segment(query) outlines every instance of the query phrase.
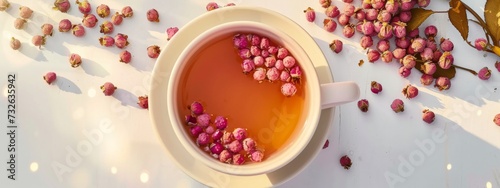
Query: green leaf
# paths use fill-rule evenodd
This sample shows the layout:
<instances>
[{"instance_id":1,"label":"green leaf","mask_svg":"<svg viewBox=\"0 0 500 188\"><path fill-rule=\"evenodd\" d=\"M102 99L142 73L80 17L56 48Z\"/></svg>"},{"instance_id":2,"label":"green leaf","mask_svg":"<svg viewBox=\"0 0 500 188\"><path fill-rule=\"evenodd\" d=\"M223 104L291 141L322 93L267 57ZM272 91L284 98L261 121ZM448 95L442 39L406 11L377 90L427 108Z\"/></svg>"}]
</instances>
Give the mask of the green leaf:
<instances>
[{"instance_id":1,"label":"green leaf","mask_svg":"<svg viewBox=\"0 0 500 188\"><path fill-rule=\"evenodd\" d=\"M461 1L455 0L457 1L450 1L450 5L454 5L448 10L448 15L450 20L453 25L460 33L463 39L467 41L469 30L467 15L465 7Z\"/></svg>"},{"instance_id":2,"label":"green leaf","mask_svg":"<svg viewBox=\"0 0 500 188\"><path fill-rule=\"evenodd\" d=\"M486 24L489 27L487 28L491 35L494 45L500 46L499 42L500 38L500 8L499 1L497 0L487 0L485 7L484 15Z\"/></svg>"},{"instance_id":3,"label":"green leaf","mask_svg":"<svg viewBox=\"0 0 500 188\"><path fill-rule=\"evenodd\" d=\"M412 16L410 21L408 22L406 27L407 31L412 31L420 26L428 17L434 13L432 10L429 10L421 8L414 8L412 9L411 10L411 14Z\"/></svg>"}]
</instances>

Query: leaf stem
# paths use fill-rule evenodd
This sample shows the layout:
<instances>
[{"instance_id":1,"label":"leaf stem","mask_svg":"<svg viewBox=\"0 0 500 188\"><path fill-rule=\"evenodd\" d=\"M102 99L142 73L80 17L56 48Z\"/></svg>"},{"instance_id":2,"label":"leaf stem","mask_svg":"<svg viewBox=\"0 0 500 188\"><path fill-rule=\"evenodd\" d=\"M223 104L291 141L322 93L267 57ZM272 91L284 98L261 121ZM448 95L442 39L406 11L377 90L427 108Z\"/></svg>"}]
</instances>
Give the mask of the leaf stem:
<instances>
[{"instance_id":1,"label":"leaf stem","mask_svg":"<svg viewBox=\"0 0 500 188\"><path fill-rule=\"evenodd\" d=\"M473 74L473 75L477 75L478 73L475 71L458 65L453 64L455 65L452 65L453 67L467 71Z\"/></svg>"},{"instance_id":2,"label":"leaf stem","mask_svg":"<svg viewBox=\"0 0 500 188\"><path fill-rule=\"evenodd\" d=\"M468 11L479 21L481 26L482 26L485 31L485 33L488 37L486 38L491 37L493 40L493 38L490 32L488 31L486 22L470 7L466 4L462 2L461 2Z\"/></svg>"},{"instance_id":3,"label":"leaf stem","mask_svg":"<svg viewBox=\"0 0 500 188\"><path fill-rule=\"evenodd\" d=\"M485 34L485 37L487 40L488 45L490 43L490 39L486 33L487 33L487 29L482 26L479 22L475 20L469 19L469 21L473 22L479 25L483 30Z\"/></svg>"},{"instance_id":4,"label":"leaf stem","mask_svg":"<svg viewBox=\"0 0 500 188\"><path fill-rule=\"evenodd\" d=\"M433 13L448 13L448 11L433 11Z\"/></svg>"}]
</instances>

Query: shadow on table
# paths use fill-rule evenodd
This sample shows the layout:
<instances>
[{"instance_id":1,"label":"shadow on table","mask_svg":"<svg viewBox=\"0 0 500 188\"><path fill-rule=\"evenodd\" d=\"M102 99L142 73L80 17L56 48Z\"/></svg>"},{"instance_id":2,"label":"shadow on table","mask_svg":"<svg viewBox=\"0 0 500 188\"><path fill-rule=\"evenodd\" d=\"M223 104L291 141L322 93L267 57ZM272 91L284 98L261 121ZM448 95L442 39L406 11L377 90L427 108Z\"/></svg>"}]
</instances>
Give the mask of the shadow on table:
<instances>
[{"instance_id":1,"label":"shadow on table","mask_svg":"<svg viewBox=\"0 0 500 188\"><path fill-rule=\"evenodd\" d=\"M113 95L113 97L119 100L123 106L131 106L136 108L140 108L137 104L137 96L136 96L132 93L126 90L119 88L118 87Z\"/></svg>"},{"instance_id":2,"label":"shadow on table","mask_svg":"<svg viewBox=\"0 0 500 188\"><path fill-rule=\"evenodd\" d=\"M82 94L82 92L80 88L72 81L64 77L60 76L58 76L56 80L56 85L63 91L72 93L77 94Z\"/></svg>"},{"instance_id":3,"label":"shadow on table","mask_svg":"<svg viewBox=\"0 0 500 188\"><path fill-rule=\"evenodd\" d=\"M82 68L85 72L86 73L93 76L104 77L109 75L109 72L104 69L104 67L98 63L94 61L89 59L83 58L82 61L83 62L81 65Z\"/></svg>"}]
</instances>

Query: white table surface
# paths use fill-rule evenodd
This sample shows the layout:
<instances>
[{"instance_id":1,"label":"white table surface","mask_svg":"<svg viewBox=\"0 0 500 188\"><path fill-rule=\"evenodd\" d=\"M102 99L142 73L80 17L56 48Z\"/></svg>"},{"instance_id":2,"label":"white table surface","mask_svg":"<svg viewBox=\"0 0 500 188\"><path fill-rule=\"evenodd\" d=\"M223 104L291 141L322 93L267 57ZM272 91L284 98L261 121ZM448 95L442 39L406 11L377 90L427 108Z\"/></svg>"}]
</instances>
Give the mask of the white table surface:
<instances>
[{"instance_id":1,"label":"white table surface","mask_svg":"<svg viewBox=\"0 0 500 188\"><path fill-rule=\"evenodd\" d=\"M7 12L0 12L0 52L2 59L0 63L0 86L2 93L0 100L1 140L0 147L1 187L206 187L183 173L167 155L149 118L148 110L140 109L136 104L136 96L148 94L151 75L155 60L147 57L145 47L155 44L161 46L167 45L165 28L176 26L180 28L192 19L204 13L208 0L126 1L90 0L94 9L98 4L107 3L114 12L129 4L134 10L134 16L115 28L115 33L120 32L129 35L130 46L126 48L134 55L131 64L118 63L119 49L101 47L97 41L101 35L96 28L87 30L87 34L82 38L77 38L68 33L55 32L40 51L31 44L31 36L40 33L39 27L44 23L53 23L56 27L60 19L67 18L74 22L81 22L81 14L73 3L68 14L52 10L52 0L35 0L31 1L11 0L12 6ZM315 23L306 22L302 11L310 6L322 12L317 0L299 1L273 0L235 0L236 5L252 5L272 9L294 20L312 35L327 57L335 81L354 81L359 84L362 98L367 98L370 102L369 113L361 113L354 102L337 108L329 137L330 147L321 151L311 164L295 177L279 187L392 187L464 187L500 187L500 128L492 123L494 115L500 113L500 73L494 70L493 63L500 58L474 50L465 44L444 14L433 15L423 25L436 24L439 30L438 36L452 39L455 45L453 52L456 64L469 67L476 70L486 66L493 70L491 80L482 81L469 73L459 70L450 90L441 92L434 88L422 86L419 81L420 73L414 71L407 79L400 78L397 63L387 64L380 61L357 66L360 59L366 60L366 55L359 45L360 33L349 40L342 36L340 27L332 34L322 30L322 20L325 15L319 12ZM8 142L6 123L6 79L8 73L17 73L17 118L19 126L16 139L17 149L17 169L15 182L7 178ZM68 164L65 159L83 142L89 140L84 134L99 130L103 136L103 140L92 145L88 154ZM393 113L389 106L393 99L403 97L400 90L409 83L416 85L420 91L419 97L411 100L404 99L405 111L399 114ZM12 23L18 15L17 8L22 5L28 6L36 11L24 30L15 30ZM104 97L98 87L109 80L120 88L113 97ZM433 110L437 115L436 120L431 126L421 121L421 111L427 108ZM69 66L68 55L72 52L80 53L84 62L81 67L74 69ZM160 14L160 23L146 22L145 13L149 8L156 8ZM345 43L343 52L335 55L327 46L334 39L340 39ZM42 79L43 73L53 71L59 75L57 84L49 86ZM345 170L338 164L339 157L349 154L354 164L350 170ZM370 84L372 80L380 82L384 89L378 96L370 93ZM22 41L22 50L14 51L8 46L11 35ZM482 15L485 0L476 1L466 0L468 4ZM430 7L436 10L447 10L448 1L433 0ZM472 27L470 40L483 36L479 27ZM343 2L336 0L334 4L343 7ZM54 170L55 166L68 171ZM221 0L220 5L231 1ZM109 126L101 130L100 125Z\"/></svg>"}]
</instances>

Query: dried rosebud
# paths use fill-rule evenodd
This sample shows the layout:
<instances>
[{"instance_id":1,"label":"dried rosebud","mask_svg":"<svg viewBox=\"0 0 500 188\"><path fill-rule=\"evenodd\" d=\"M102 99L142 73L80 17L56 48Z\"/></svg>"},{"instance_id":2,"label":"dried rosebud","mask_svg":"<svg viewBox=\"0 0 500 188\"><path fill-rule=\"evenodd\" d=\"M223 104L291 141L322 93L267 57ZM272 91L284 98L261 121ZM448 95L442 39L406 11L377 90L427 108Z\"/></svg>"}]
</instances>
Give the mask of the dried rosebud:
<instances>
[{"instance_id":1,"label":"dried rosebud","mask_svg":"<svg viewBox=\"0 0 500 188\"><path fill-rule=\"evenodd\" d=\"M376 9L365 9L365 19L368 21L373 21L377 19L378 15L378 10Z\"/></svg>"},{"instance_id":2,"label":"dried rosebud","mask_svg":"<svg viewBox=\"0 0 500 188\"><path fill-rule=\"evenodd\" d=\"M377 94L383 90L381 89L383 89L381 84L375 81L372 81L371 84L371 91L375 94Z\"/></svg>"},{"instance_id":3,"label":"dried rosebud","mask_svg":"<svg viewBox=\"0 0 500 188\"><path fill-rule=\"evenodd\" d=\"M405 55L401 61L401 63L404 67L408 68L412 68L415 67L416 63L416 57L412 55L406 55L406 57Z\"/></svg>"},{"instance_id":4,"label":"dried rosebud","mask_svg":"<svg viewBox=\"0 0 500 188\"><path fill-rule=\"evenodd\" d=\"M373 63L374 62L380 59L380 52L379 52L376 50L372 49L368 49L367 54L367 55L369 62Z\"/></svg>"},{"instance_id":5,"label":"dried rosebud","mask_svg":"<svg viewBox=\"0 0 500 188\"><path fill-rule=\"evenodd\" d=\"M421 84L425 85L426 86L431 85L433 83L434 79L432 75L424 74L423 73L420 79Z\"/></svg>"},{"instance_id":6,"label":"dried rosebud","mask_svg":"<svg viewBox=\"0 0 500 188\"><path fill-rule=\"evenodd\" d=\"M331 4L331 0L319 0L320 5L324 8L326 8L330 6Z\"/></svg>"},{"instance_id":7,"label":"dried rosebud","mask_svg":"<svg viewBox=\"0 0 500 188\"><path fill-rule=\"evenodd\" d=\"M479 70L478 75L478 77L482 80L488 80L491 76L491 70L486 67L483 67L483 68Z\"/></svg>"},{"instance_id":8,"label":"dried rosebud","mask_svg":"<svg viewBox=\"0 0 500 188\"><path fill-rule=\"evenodd\" d=\"M110 47L114 45L115 42L113 37L105 35L105 36L99 38L99 42L101 45L102 46Z\"/></svg>"},{"instance_id":9,"label":"dried rosebud","mask_svg":"<svg viewBox=\"0 0 500 188\"><path fill-rule=\"evenodd\" d=\"M40 35L34 35L32 38L32 43L33 45L39 47L40 49L42 45L45 45L45 37Z\"/></svg>"},{"instance_id":10,"label":"dried rosebud","mask_svg":"<svg viewBox=\"0 0 500 188\"><path fill-rule=\"evenodd\" d=\"M81 37L85 35L85 28L80 24L76 24L78 25L74 25L72 28L72 31L73 35L77 37Z\"/></svg>"},{"instance_id":11,"label":"dried rosebud","mask_svg":"<svg viewBox=\"0 0 500 188\"><path fill-rule=\"evenodd\" d=\"M246 36L242 34L236 34L233 38L233 44L235 48L240 49L247 48L248 44L248 42Z\"/></svg>"},{"instance_id":12,"label":"dried rosebud","mask_svg":"<svg viewBox=\"0 0 500 188\"><path fill-rule=\"evenodd\" d=\"M374 27L375 29L373 22L369 21L364 21L362 27L361 25L361 30L364 35L372 35L374 32Z\"/></svg>"},{"instance_id":13,"label":"dried rosebud","mask_svg":"<svg viewBox=\"0 0 500 188\"><path fill-rule=\"evenodd\" d=\"M404 102L400 99L395 99L390 106L391 106L392 110L396 113L403 112L404 110Z\"/></svg>"},{"instance_id":14,"label":"dried rosebud","mask_svg":"<svg viewBox=\"0 0 500 188\"><path fill-rule=\"evenodd\" d=\"M10 47L14 50L18 50L21 46L21 44L19 40L13 37L12 37L10 41Z\"/></svg>"},{"instance_id":15,"label":"dried rosebud","mask_svg":"<svg viewBox=\"0 0 500 188\"><path fill-rule=\"evenodd\" d=\"M453 50L454 46L452 42L448 39L446 39L442 38L440 44L441 49L446 52L449 52Z\"/></svg>"},{"instance_id":16,"label":"dried rosebud","mask_svg":"<svg viewBox=\"0 0 500 188\"><path fill-rule=\"evenodd\" d=\"M237 165L243 165L245 162L245 156L241 154L235 154L234 156L233 154L232 164Z\"/></svg>"},{"instance_id":17,"label":"dried rosebud","mask_svg":"<svg viewBox=\"0 0 500 188\"><path fill-rule=\"evenodd\" d=\"M421 65L421 70L422 70L424 74L432 75L436 72L437 68L436 64L431 61L426 61L425 63Z\"/></svg>"},{"instance_id":18,"label":"dried rosebud","mask_svg":"<svg viewBox=\"0 0 500 188\"><path fill-rule=\"evenodd\" d=\"M379 40L377 44L377 48L378 50L383 52L389 50L390 48L390 44L388 40Z\"/></svg>"},{"instance_id":19,"label":"dried rosebud","mask_svg":"<svg viewBox=\"0 0 500 188\"><path fill-rule=\"evenodd\" d=\"M425 49L426 45L426 40L425 40L421 38L415 38L411 44L411 46L410 46L413 50L414 52L418 53L422 52Z\"/></svg>"},{"instance_id":20,"label":"dried rosebud","mask_svg":"<svg viewBox=\"0 0 500 188\"><path fill-rule=\"evenodd\" d=\"M199 134L196 140L197 144L200 146L204 146L209 144L210 140L210 135L204 132L203 132Z\"/></svg>"},{"instance_id":21,"label":"dried rosebud","mask_svg":"<svg viewBox=\"0 0 500 188\"><path fill-rule=\"evenodd\" d=\"M335 31L337 27L337 23L332 19L324 19L323 23L324 25L324 29L329 32L331 32Z\"/></svg>"},{"instance_id":22,"label":"dried rosebud","mask_svg":"<svg viewBox=\"0 0 500 188\"><path fill-rule=\"evenodd\" d=\"M443 53L443 52L439 50L435 50L434 53L432 61L434 62L438 62Z\"/></svg>"},{"instance_id":23,"label":"dried rosebud","mask_svg":"<svg viewBox=\"0 0 500 188\"><path fill-rule=\"evenodd\" d=\"M93 14L85 14L83 20L82 19L82 23L85 27L92 28L96 26L94 25L96 25L98 21L97 17Z\"/></svg>"},{"instance_id":24,"label":"dried rosebud","mask_svg":"<svg viewBox=\"0 0 500 188\"><path fill-rule=\"evenodd\" d=\"M393 27L394 36L398 38L400 38L405 37L407 33L406 32L406 23L400 21L400 22L395 23Z\"/></svg>"},{"instance_id":25,"label":"dried rosebud","mask_svg":"<svg viewBox=\"0 0 500 188\"><path fill-rule=\"evenodd\" d=\"M261 162L263 160L264 156L263 152L258 150L253 151L251 152L249 157L251 161L256 162Z\"/></svg>"},{"instance_id":26,"label":"dried rosebud","mask_svg":"<svg viewBox=\"0 0 500 188\"><path fill-rule=\"evenodd\" d=\"M453 65L454 59L453 55L448 51L445 51L441 56L439 59L439 66L444 69L448 69Z\"/></svg>"},{"instance_id":27,"label":"dried rosebud","mask_svg":"<svg viewBox=\"0 0 500 188\"><path fill-rule=\"evenodd\" d=\"M105 18L106 17L110 14L110 10L109 6L105 5L106 4L103 4L99 5L96 9L96 11L97 15L101 17L101 18Z\"/></svg>"},{"instance_id":28,"label":"dried rosebud","mask_svg":"<svg viewBox=\"0 0 500 188\"><path fill-rule=\"evenodd\" d=\"M120 25L122 23L123 19L123 16L119 13L117 12L112 16L111 21L114 25Z\"/></svg>"},{"instance_id":29,"label":"dried rosebud","mask_svg":"<svg viewBox=\"0 0 500 188\"><path fill-rule=\"evenodd\" d=\"M4 11L8 9L10 7L10 3L6 0L0 0L0 11Z\"/></svg>"},{"instance_id":30,"label":"dried rosebud","mask_svg":"<svg viewBox=\"0 0 500 188\"><path fill-rule=\"evenodd\" d=\"M316 16L315 13L314 9L313 9L310 7L309 7L305 10L304 11L307 21L312 22L314 22Z\"/></svg>"},{"instance_id":31,"label":"dried rosebud","mask_svg":"<svg viewBox=\"0 0 500 188\"><path fill-rule=\"evenodd\" d=\"M269 49L270 45L270 40L268 38L264 37L262 37L260 43L260 47L262 50L266 50Z\"/></svg>"},{"instance_id":32,"label":"dried rosebud","mask_svg":"<svg viewBox=\"0 0 500 188\"><path fill-rule=\"evenodd\" d=\"M70 9L71 5L69 1L67 0L57 0L54 2L54 6L53 9L58 10L61 12L65 13L66 12Z\"/></svg>"},{"instance_id":33,"label":"dried rosebud","mask_svg":"<svg viewBox=\"0 0 500 188\"><path fill-rule=\"evenodd\" d=\"M19 9L19 16L24 19L29 19L32 15L33 11L28 7L24 6L21 6Z\"/></svg>"},{"instance_id":34,"label":"dried rosebud","mask_svg":"<svg viewBox=\"0 0 500 188\"><path fill-rule=\"evenodd\" d=\"M275 56L270 56L266 58L265 57L265 61L264 63L265 67L269 68L274 67L274 66L276 62L277 61Z\"/></svg>"},{"instance_id":35,"label":"dried rosebud","mask_svg":"<svg viewBox=\"0 0 500 188\"><path fill-rule=\"evenodd\" d=\"M341 0L345 3L352 3L354 1L352 0Z\"/></svg>"},{"instance_id":36,"label":"dried rosebud","mask_svg":"<svg viewBox=\"0 0 500 188\"><path fill-rule=\"evenodd\" d=\"M159 55L161 51L160 47L156 45L151 45L153 46L149 46L147 49L147 53L150 58L157 58Z\"/></svg>"},{"instance_id":37,"label":"dried rosebud","mask_svg":"<svg viewBox=\"0 0 500 188\"><path fill-rule=\"evenodd\" d=\"M253 74L253 79L259 82L259 83L263 81L266 77L266 69L264 68L256 68L256 72L255 70Z\"/></svg>"},{"instance_id":38,"label":"dried rosebud","mask_svg":"<svg viewBox=\"0 0 500 188\"><path fill-rule=\"evenodd\" d=\"M500 71L500 62L498 61L494 64L495 66L499 73Z\"/></svg>"},{"instance_id":39,"label":"dried rosebud","mask_svg":"<svg viewBox=\"0 0 500 188\"><path fill-rule=\"evenodd\" d=\"M435 41L433 40L428 39L426 43L426 48L428 48L432 50L432 52L436 51L437 49L437 45Z\"/></svg>"},{"instance_id":40,"label":"dried rosebud","mask_svg":"<svg viewBox=\"0 0 500 188\"><path fill-rule=\"evenodd\" d=\"M388 39L392 37L393 35L393 26L387 23L383 23L378 34L378 37L381 39Z\"/></svg>"},{"instance_id":41,"label":"dried rosebud","mask_svg":"<svg viewBox=\"0 0 500 188\"><path fill-rule=\"evenodd\" d=\"M450 82L449 78L445 77L438 77L435 82L435 87L439 89L440 91L444 90L448 90L451 86L451 82Z\"/></svg>"},{"instance_id":42,"label":"dried rosebud","mask_svg":"<svg viewBox=\"0 0 500 188\"><path fill-rule=\"evenodd\" d=\"M351 159L346 155L344 157L343 155L340 159L340 163L343 168L344 166L344 169L349 169L352 165Z\"/></svg>"},{"instance_id":43,"label":"dried rosebud","mask_svg":"<svg viewBox=\"0 0 500 188\"><path fill-rule=\"evenodd\" d=\"M104 83L101 87L100 85L100 89L104 92L102 93L106 96L114 95L113 94L117 88L118 87L115 87L111 82L108 82Z\"/></svg>"},{"instance_id":44,"label":"dried rosebud","mask_svg":"<svg viewBox=\"0 0 500 188\"><path fill-rule=\"evenodd\" d=\"M430 124L435 120L435 116L434 112L430 111L429 109L425 109L424 111L423 109L422 120L427 123Z\"/></svg>"},{"instance_id":45,"label":"dried rosebud","mask_svg":"<svg viewBox=\"0 0 500 188\"><path fill-rule=\"evenodd\" d=\"M219 5L217 3L213 2L209 2L206 6L206 10L209 11L215 10L215 9L219 8Z\"/></svg>"},{"instance_id":46,"label":"dried rosebud","mask_svg":"<svg viewBox=\"0 0 500 188\"><path fill-rule=\"evenodd\" d=\"M387 2L386 0L385 7L385 11L386 9L389 13L394 14L399 10L399 1L389 0Z\"/></svg>"},{"instance_id":47,"label":"dried rosebud","mask_svg":"<svg viewBox=\"0 0 500 188\"><path fill-rule=\"evenodd\" d=\"M297 90L296 86L291 83L284 83L281 87L281 92L284 96L289 97L294 96L297 91Z\"/></svg>"},{"instance_id":48,"label":"dried rosebud","mask_svg":"<svg viewBox=\"0 0 500 188\"><path fill-rule=\"evenodd\" d=\"M377 9L382 9L384 7L386 0L371 0L371 2L372 8Z\"/></svg>"},{"instance_id":49,"label":"dried rosebud","mask_svg":"<svg viewBox=\"0 0 500 188\"><path fill-rule=\"evenodd\" d=\"M203 132L203 128L199 126L194 126L190 128L190 132L192 136L197 137Z\"/></svg>"},{"instance_id":50,"label":"dried rosebud","mask_svg":"<svg viewBox=\"0 0 500 188\"><path fill-rule=\"evenodd\" d=\"M415 87L411 85L407 85L405 88L403 88L402 92L405 97L409 99L411 99L417 96L418 94L418 88Z\"/></svg>"},{"instance_id":51,"label":"dried rosebud","mask_svg":"<svg viewBox=\"0 0 500 188\"><path fill-rule=\"evenodd\" d=\"M372 9L373 8L371 4L371 0L363 0L361 6L363 9Z\"/></svg>"},{"instance_id":52,"label":"dried rosebud","mask_svg":"<svg viewBox=\"0 0 500 188\"><path fill-rule=\"evenodd\" d=\"M415 5L413 1L414 0L402 0L401 3L401 7L400 7L402 11L406 11L411 10L414 6Z\"/></svg>"},{"instance_id":53,"label":"dried rosebud","mask_svg":"<svg viewBox=\"0 0 500 188\"><path fill-rule=\"evenodd\" d=\"M285 70L281 72L280 76L280 80L284 82L289 82L291 78L290 74Z\"/></svg>"},{"instance_id":54,"label":"dried rosebud","mask_svg":"<svg viewBox=\"0 0 500 188\"><path fill-rule=\"evenodd\" d=\"M189 109L194 115L199 115L203 114L204 110L203 106L200 102L194 101L194 102L190 104Z\"/></svg>"},{"instance_id":55,"label":"dried rosebud","mask_svg":"<svg viewBox=\"0 0 500 188\"><path fill-rule=\"evenodd\" d=\"M345 4L344 10L344 14L349 17L353 16L355 12L355 8L354 5L350 4Z\"/></svg>"},{"instance_id":56,"label":"dried rosebud","mask_svg":"<svg viewBox=\"0 0 500 188\"><path fill-rule=\"evenodd\" d=\"M381 57L382 61L388 63L392 61L393 59L393 55L391 51L387 50L383 52L382 51Z\"/></svg>"},{"instance_id":57,"label":"dried rosebud","mask_svg":"<svg viewBox=\"0 0 500 188\"><path fill-rule=\"evenodd\" d=\"M433 50L429 48L424 48L424 49L420 54L421 57L423 61L432 61L434 54Z\"/></svg>"},{"instance_id":58,"label":"dried rosebud","mask_svg":"<svg viewBox=\"0 0 500 188\"><path fill-rule=\"evenodd\" d=\"M403 66L401 68L400 66L399 72L400 76L404 77L402 78L407 78L411 73L412 68L408 68Z\"/></svg>"},{"instance_id":59,"label":"dried rosebud","mask_svg":"<svg viewBox=\"0 0 500 188\"><path fill-rule=\"evenodd\" d=\"M367 112L369 108L369 104L368 100L364 99L362 99L358 101L357 104L358 108L363 112Z\"/></svg>"},{"instance_id":60,"label":"dried rosebud","mask_svg":"<svg viewBox=\"0 0 500 188\"><path fill-rule=\"evenodd\" d=\"M100 26L100 33L107 34L109 34L113 32L114 31L114 27L113 23L112 23L109 21L104 21Z\"/></svg>"},{"instance_id":61,"label":"dried rosebud","mask_svg":"<svg viewBox=\"0 0 500 188\"><path fill-rule=\"evenodd\" d=\"M349 24L350 17L343 13L341 13L337 18L337 20L339 24L339 25L343 26L347 26L345 25Z\"/></svg>"},{"instance_id":62,"label":"dried rosebud","mask_svg":"<svg viewBox=\"0 0 500 188\"><path fill-rule=\"evenodd\" d=\"M121 49L124 48L129 45L128 38L128 36L124 34L120 33L118 33L115 37L114 39L115 43L116 46Z\"/></svg>"},{"instance_id":63,"label":"dried rosebud","mask_svg":"<svg viewBox=\"0 0 500 188\"><path fill-rule=\"evenodd\" d=\"M45 36L52 36L53 32L53 25L51 24L45 23L47 24L43 24L41 28L42 30L42 34Z\"/></svg>"},{"instance_id":64,"label":"dried rosebud","mask_svg":"<svg viewBox=\"0 0 500 188\"><path fill-rule=\"evenodd\" d=\"M476 38L474 45L475 43L475 48L480 51L482 51L486 49L487 45L488 44L486 39L484 38L478 38L477 40Z\"/></svg>"},{"instance_id":65,"label":"dried rosebud","mask_svg":"<svg viewBox=\"0 0 500 188\"><path fill-rule=\"evenodd\" d=\"M392 18L392 14L385 10L381 10L383 11L380 11L377 17L377 20L381 22L390 22Z\"/></svg>"},{"instance_id":66,"label":"dried rosebud","mask_svg":"<svg viewBox=\"0 0 500 188\"><path fill-rule=\"evenodd\" d=\"M339 16L340 12L337 6L333 5L332 5L328 7L325 11L326 16L331 18L335 18L335 17Z\"/></svg>"},{"instance_id":67,"label":"dried rosebud","mask_svg":"<svg viewBox=\"0 0 500 188\"><path fill-rule=\"evenodd\" d=\"M130 6L126 6L122 8L121 13L123 16L124 17L126 18L134 16L133 15L133 10Z\"/></svg>"},{"instance_id":68,"label":"dried rosebud","mask_svg":"<svg viewBox=\"0 0 500 188\"><path fill-rule=\"evenodd\" d=\"M25 23L26 23L28 22L24 19L20 18L16 18L16 20L14 22L14 28L19 30L24 28Z\"/></svg>"},{"instance_id":69,"label":"dried rosebud","mask_svg":"<svg viewBox=\"0 0 500 188\"><path fill-rule=\"evenodd\" d=\"M425 8L426 7L430 4L430 0L418 0L418 6L422 7L420 8Z\"/></svg>"},{"instance_id":70,"label":"dried rosebud","mask_svg":"<svg viewBox=\"0 0 500 188\"><path fill-rule=\"evenodd\" d=\"M396 46L400 48L404 49L408 48L411 44L410 38L404 37L402 38L396 38L395 43L396 41Z\"/></svg>"},{"instance_id":71,"label":"dried rosebud","mask_svg":"<svg viewBox=\"0 0 500 188\"><path fill-rule=\"evenodd\" d=\"M354 35L355 31L354 25L350 24L346 25L345 25L342 32L345 37L350 38Z\"/></svg>"},{"instance_id":72,"label":"dried rosebud","mask_svg":"<svg viewBox=\"0 0 500 188\"><path fill-rule=\"evenodd\" d=\"M119 61L123 63L130 63L132 56L130 52L126 50L125 50L121 52L119 56L120 56L120 60Z\"/></svg>"},{"instance_id":73,"label":"dried rosebud","mask_svg":"<svg viewBox=\"0 0 500 188\"><path fill-rule=\"evenodd\" d=\"M373 40L371 36L369 36L365 35L361 37L361 39L360 44L363 49L365 49L369 47L373 46Z\"/></svg>"},{"instance_id":74,"label":"dried rosebud","mask_svg":"<svg viewBox=\"0 0 500 188\"><path fill-rule=\"evenodd\" d=\"M84 14L89 14L91 11L91 7L90 3L86 0L81 1L77 0L76 1L76 3L78 6L79 11Z\"/></svg>"},{"instance_id":75,"label":"dried rosebud","mask_svg":"<svg viewBox=\"0 0 500 188\"><path fill-rule=\"evenodd\" d=\"M397 48L391 53L393 53L393 57L396 59L402 59L405 55L406 57L406 50L401 48Z\"/></svg>"},{"instance_id":76,"label":"dried rosebud","mask_svg":"<svg viewBox=\"0 0 500 188\"><path fill-rule=\"evenodd\" d=\"M249 59L245 59L245 61L244 59L241 65L243 73L247 74L254 70L255 69L255 65L253 61L254 60Z\"/></svg>"},{"instance_id":77,"label":"dried rosebud","mask_svg":"<svg viewBox=\"0 0 500 188\"><path fill-rule=\"evenodd\" d=\"M277 58L279 59L283 59L289 55L289 53L287 49L282 47L278 49L277 52Z\"/></svg>"},{"instance_id":78,"label":"dried rosebud","mask_svg":"<svg viewBox=\"0 0 500 188\"><path fill-rule=\"evenodd\" d=\"M81 56L78 54L72 53L69 58L69 62L71 66L71 67L75 68L80 66L82 62Z\"/></svg>"},{"instance_id":79,"label":"dried rosebud","mask_svg":"<svg viewBox=\"0 0 500 188\"><path fill-rule=\"evenodd\" d=\"M151 9L147 11L147 17L148 21L153 22L157 22L161 21L159 19L159 14L157 10L155 9Z\"/></svg>"},{"instance_id":80,"label":"dried rosebud","mask_svg":"<svg viewBox=\"0 0 500 188\"><path fill-rule=\"evenodd\" d=\"M399 17L401 22L405 22L406 23L410 21L412 17L412 15L410 11L403 11L399 13Z\"/></svg>"},{"instance_id":81,"label":"dried rosebud","mask_svg":"<svg viewBox=\"0 0 500 188\"><path fill-rule=\"evenodd\" d=\"M438 30L436 26L432 25L430 25L426 27L424 31L426 37L429 38L434 38L437 34Z\"/></svg>"},{"instance_id":82,"label":"dried rosebud","mask_svg":"<svg viewBox=\"0 0 500 188\"><path fill-rule=\"evenodd\" d=\"M52 72L50 72L46 73L43 77L43 79L47 82L45 83L50 84L55 81L57 77L56 73Z\"/></svg>"},{"instance_id":83,"label":"dried rosebud","mask_svg":"<svg viewBox=\"0 0 500 188\"><path fill-rule=\"evenodd\" d=\"M295 79L300 79L302 75L302 72L299 66L294 66L294 67L290 69L290 76Z\"/></svg>"},{"instance_id":84,"label":"dried rosebud","mask_svg":"<svg viewBox=\"0 0 500 188\"><path fill-rule=\"evenodd\" d=\"M493 121L496 125L500 126L500 114L497 114L497 116L496 114L494 118Z\"/></svg>"},{"instance_id":85,"label":"dried rosebud","mask_svg":"<svg viewBox=\"0 0 500 188\"><path fill-rule=\"evenodd\" d=\"M167 28L166 32L167 34L167 41L171 39L179 30L178 27L171 27Z\"/></svg>"},{"instance_id":86,"label":"dried rosebud","mask_svg":"<svg viewBox=\"0 0 500 188\"><path fill-rule=\"evenodd\" d=\"M366 14L361 8L357 8L355 11L354 18L359 21L361 21L365 20L366 16Z\"/></svg>"},{"instance_id":87,"label":"dried rosebud","mask_svg":"<svg viewBox=\"0 0 500 188\"><path fill-rule=\"evenodd\" d=\"M330 48L330 49L336 53L340 53L342 51L343 47L343 42L337 39L336 39L332 41L332 44L331 42L329 46Z\"/></svg>"}]
</instances>

